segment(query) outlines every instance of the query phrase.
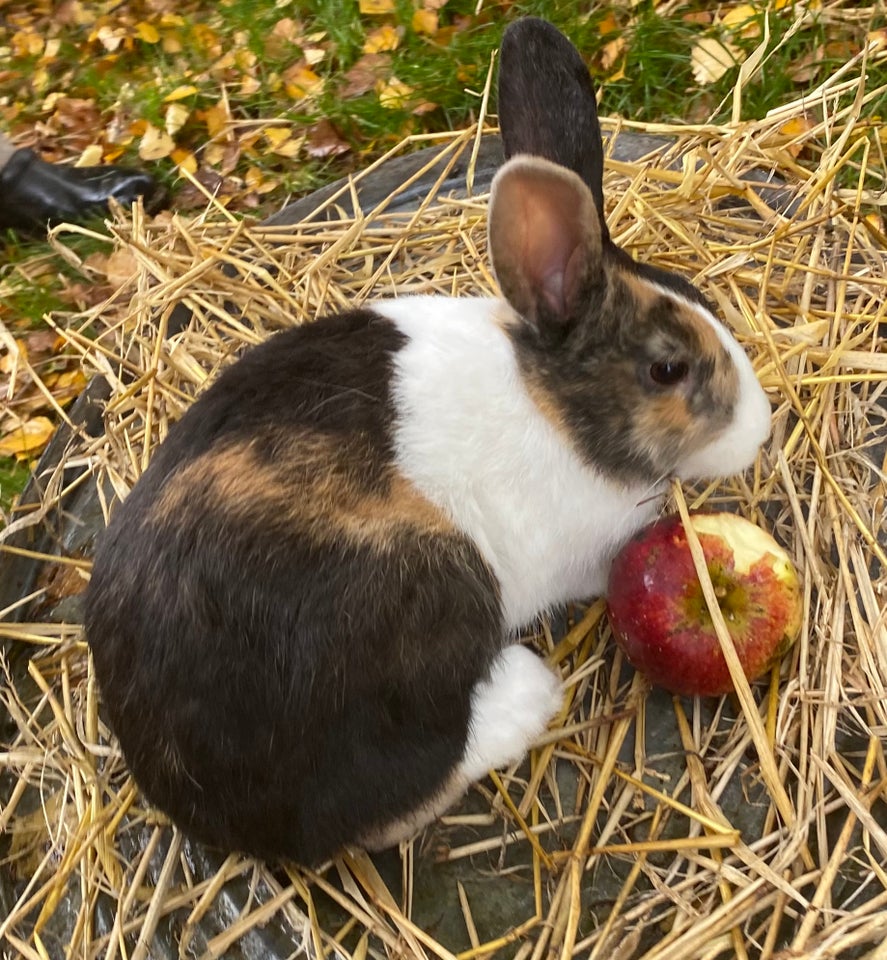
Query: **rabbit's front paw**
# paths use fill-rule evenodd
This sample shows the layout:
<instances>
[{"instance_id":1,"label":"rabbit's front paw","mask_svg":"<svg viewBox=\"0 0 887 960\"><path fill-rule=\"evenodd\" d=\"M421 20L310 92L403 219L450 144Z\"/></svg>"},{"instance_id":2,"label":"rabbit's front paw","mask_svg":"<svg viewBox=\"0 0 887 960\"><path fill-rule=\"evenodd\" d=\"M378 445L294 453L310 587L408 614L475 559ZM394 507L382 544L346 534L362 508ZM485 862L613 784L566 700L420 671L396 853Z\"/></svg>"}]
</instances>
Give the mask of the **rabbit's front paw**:
<instances>
[{"instance_id":1,"label":"rabbit's front paw","mask_svg":"<svg viewBox=\"0 0 887 960\"><path fill-rule=\"evenodd\" d=\"M530 746L542 733L561 706L562 692L560 680L537 655L521 645L510 645L502 650L493 665L489 678L477 684L472 694L472 707L469 738L459 771L471 781L480 779L488 770L509 765L522 759Z\"/></svg>"}]
</instances>

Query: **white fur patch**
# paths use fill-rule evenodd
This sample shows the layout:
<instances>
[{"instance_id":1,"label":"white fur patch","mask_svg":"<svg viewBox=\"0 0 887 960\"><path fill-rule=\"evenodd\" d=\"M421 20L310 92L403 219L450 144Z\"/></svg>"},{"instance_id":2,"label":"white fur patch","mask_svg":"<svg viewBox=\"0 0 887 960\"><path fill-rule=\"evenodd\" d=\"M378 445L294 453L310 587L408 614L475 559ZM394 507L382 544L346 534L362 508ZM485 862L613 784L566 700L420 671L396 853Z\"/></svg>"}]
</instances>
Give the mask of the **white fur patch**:
<instances>
[{"instance_id":1,"label":"white fur patch","mask_svg":"<svg viewBox=\"0 0 887 960\"><path fill-rule=\"evenodd\" d=\"M373 304L374 311L391 319L410 340L396 356L393 390L399 417L395 427L396 460L399 468L428 499L442 508L458 528L473 540L499 581L506 625L514 631L545 610L566 601L603 594L612 557L624 540L653 517L659 504L649 488L617 485L586 465L531 400L519 373L511 342L495 318L508 308L500 300L475 298L407 297Z\"/></svg>"},{"instance_id":2,"label":"white fur patch","mask_svg":"<svg viewBox=\"0 0 887 960\"><path fill-rule=\"evenodd\" d=\"M525 647L516 644L505 647L494 662L489 679L477 684L472 692L470 732L459 773L471 783L479 779L491 769L507 766L522 759L532 744L542 733L561 706L562 690L560 681L538 656Z\"/></svg>"},{"instance_id":3,"label":"white fur patch","mask_svg":"<svg viewBox=\"0 0 887 960\"><path fill-rule=\"evenodd\" d=\"M366 834L360 840L360 846L370 850L386 849L410 838L456 803L472 783L484 777L489 770L505 767L520 761L560 709L563 694L560 680L539 657L523 646L515 644L504 648L494 662L488 679L477 684L472 692L469 736L461 762L452 772L438 793L404 817Z\"/></svg>"}]
</instances>

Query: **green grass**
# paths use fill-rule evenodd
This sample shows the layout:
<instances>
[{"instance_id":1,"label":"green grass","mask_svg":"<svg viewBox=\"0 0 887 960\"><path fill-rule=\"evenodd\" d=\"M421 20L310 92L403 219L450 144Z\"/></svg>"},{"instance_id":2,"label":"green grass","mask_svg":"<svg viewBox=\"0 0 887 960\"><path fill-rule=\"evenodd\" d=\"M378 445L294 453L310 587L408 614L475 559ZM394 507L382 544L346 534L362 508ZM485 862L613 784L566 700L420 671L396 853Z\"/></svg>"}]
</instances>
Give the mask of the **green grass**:
<instances>
[{"instance_id":1,"label":"green grass","mask_svg":"<svg viewBox=\"0 0 887 960\"><path fill-rule=\"evenodd\" d=\"M31 465L26 461L19 461L12 458L6 458L0 457L0 520L9 512L15 499L24 488L30 475Z\"/></svg>"}]
</instances>

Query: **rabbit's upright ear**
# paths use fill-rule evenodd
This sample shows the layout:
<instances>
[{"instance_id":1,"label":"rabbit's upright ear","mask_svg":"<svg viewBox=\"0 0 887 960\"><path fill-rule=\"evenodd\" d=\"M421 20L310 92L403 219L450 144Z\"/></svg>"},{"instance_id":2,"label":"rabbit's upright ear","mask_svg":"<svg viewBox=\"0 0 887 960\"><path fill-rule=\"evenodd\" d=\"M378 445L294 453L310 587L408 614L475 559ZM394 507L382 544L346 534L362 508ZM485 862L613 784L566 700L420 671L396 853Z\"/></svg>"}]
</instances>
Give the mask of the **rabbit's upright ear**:
<instances>
[{"instance_id":1,"label":"rabbit's upright ear","mask_svg":"<svg viewBox=\"0 0 887 960\"><path fill-rule=\"evenodd\" d=\"M489 212L489 240L492 263L504 297L519 314L539 328L558 334L586 315L595 292L604 282L601 224L591 192L577 174L558 165L536 157L519 156L505 163L493 180Z\"/></svg>"},{"instance_id":2,"label":"rabbit's upright ear","mask_svg":"<svg viewBox=\"0 0 887 960\"><path fill-rule=\"evenodd\" d=\"M603 219L603 151L594 90L589 71L575 47L550 22L527 16L512 23L505 31L500 50L498 93L499 121L506 158L526 154L544 158L575 172L591 190L601 223L601 233L607 238L606 226Z\"/></svg>"}]
</instances>

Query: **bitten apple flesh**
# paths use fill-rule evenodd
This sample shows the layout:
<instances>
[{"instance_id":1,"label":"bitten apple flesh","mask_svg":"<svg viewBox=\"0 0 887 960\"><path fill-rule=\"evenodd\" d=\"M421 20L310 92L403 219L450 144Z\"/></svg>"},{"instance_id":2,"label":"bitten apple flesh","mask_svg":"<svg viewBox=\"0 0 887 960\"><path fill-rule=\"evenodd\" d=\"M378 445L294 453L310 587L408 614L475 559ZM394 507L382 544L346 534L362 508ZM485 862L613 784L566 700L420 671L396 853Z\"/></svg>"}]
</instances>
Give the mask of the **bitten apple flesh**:
<instances>
[{"instance_id":1,"label":"bitten apple flesh","mask_svg":"<svg viewBox=\"0 0 887 960\"><path fill-rule=\"evenodd\" d=\"M706 602L679 515L658 521L642 530L621 549L611 568L608 590L609 618L617 640L631 664L654 683L681 695L719 695L734 688ZM799 579L788 555L768 533L741 517L726 513L692 514L690 520L701 544L719 604L746 676L752 680L764 674L794 643L801 628L802 600Z\"/></svg>"}]
</instances>

